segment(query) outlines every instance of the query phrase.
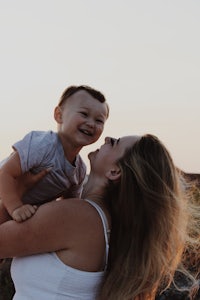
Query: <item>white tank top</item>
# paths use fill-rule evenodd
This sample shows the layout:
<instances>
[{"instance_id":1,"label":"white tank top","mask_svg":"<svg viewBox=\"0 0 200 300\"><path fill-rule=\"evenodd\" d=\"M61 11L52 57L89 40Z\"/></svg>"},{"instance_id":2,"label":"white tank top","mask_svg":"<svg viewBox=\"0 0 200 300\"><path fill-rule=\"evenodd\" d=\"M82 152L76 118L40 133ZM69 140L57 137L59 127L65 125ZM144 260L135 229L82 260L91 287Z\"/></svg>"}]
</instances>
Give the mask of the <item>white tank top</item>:
<instances>
[{"instance_id":1,"label":"white tank top","mask_svg":"<svg viewBox=\"0 0 200 300\"><path fill-rule=\"evenodd\" d=\"M66 265L59 259L55 252L49 253L28 256L26 257L14 258L11 267L11 272L15 287L16 292L13 299L16 300L81 300L93 300L96 298L101 281L104 275L105 270L98 272L87 272L78 270ZM101 218L103 226L106 245L105 254L105 265L107 264L109 244L108 243L109 238L108 236L109 230L106 217L101 208L95 203L89 200L85 200L96 208Z\"/></svg>"}]
</instances>

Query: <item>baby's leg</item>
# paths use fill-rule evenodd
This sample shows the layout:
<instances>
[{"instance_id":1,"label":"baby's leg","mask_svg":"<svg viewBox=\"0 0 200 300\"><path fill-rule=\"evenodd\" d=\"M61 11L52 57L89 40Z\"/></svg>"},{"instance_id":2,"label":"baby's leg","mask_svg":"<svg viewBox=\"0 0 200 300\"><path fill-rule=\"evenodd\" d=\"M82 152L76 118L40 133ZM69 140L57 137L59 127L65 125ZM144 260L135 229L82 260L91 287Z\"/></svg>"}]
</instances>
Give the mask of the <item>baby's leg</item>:
<instances>
[{"instance_id":1,"label":"baby's leg","mask_svg":"<svg viewBox=\"0 0 200 300\"><path fill-rule=\"evenodd\" d=\"M1 224L11 219L11 218L3 204L1 198L0 201L0 224Z\"/></svg>"}]
</instances>

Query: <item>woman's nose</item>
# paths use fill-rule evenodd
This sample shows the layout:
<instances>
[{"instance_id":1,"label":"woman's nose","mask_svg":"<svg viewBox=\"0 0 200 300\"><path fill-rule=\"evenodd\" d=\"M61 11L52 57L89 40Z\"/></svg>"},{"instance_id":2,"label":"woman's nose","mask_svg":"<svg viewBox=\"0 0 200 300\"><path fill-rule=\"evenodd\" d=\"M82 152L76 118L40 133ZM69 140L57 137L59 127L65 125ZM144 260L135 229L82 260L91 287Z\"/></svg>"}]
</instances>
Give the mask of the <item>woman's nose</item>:
<instances>
[{"instance_id":1,"label":"woman's nose","mask_svg":"<svg viewBox=\"0 0 200 300\"><path fill-rule=\"evenodd\" d=\"M105 143L109 143L110 137L105 137Z\"/></svg>"}]
</instances>

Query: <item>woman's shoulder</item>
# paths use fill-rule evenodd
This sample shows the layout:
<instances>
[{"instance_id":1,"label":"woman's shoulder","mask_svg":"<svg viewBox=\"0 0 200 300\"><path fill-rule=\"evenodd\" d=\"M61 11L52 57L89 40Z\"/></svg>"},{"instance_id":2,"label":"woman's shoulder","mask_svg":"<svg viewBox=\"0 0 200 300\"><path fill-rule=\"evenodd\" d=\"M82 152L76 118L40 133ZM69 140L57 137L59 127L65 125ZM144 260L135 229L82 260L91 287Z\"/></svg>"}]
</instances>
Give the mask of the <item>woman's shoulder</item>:
<instances>
[{"instance_id":1,"label":"woman's shoulder","mask_svg":"<svg viewBox=\"0 0 200 300\"><path fill-rule=\"evenodd\" d=\"M66 199L61 199L54 201L53 206L54 215L56 213L58 217L63 218L66 220L66 226L71 227L74 233L78 231L80 232L84 232L85 230L89 231L98 230L102 230L102 223L101 218L97 210L91 204L84 200L79 198L70 198Z\"/></svg>"},{"instance_id":2,"label":"woman's shoulder","mask_svg":"<svg viewBox=\"0 0 200 300\"><path fill-rule=\"evenodd\" d=\"M87 219L87 223L93 220L97 215L98 214L96 210L89 203L84 200L80 198L68 198L66 199L60 198L42 205L40 208L45 213L49 214L53 214L61 217L62 215L66 217L69 221L69 218L72 222L73 220L77 221L78 218L83 218L84 220Z\"/></svg>"}]
</instances>

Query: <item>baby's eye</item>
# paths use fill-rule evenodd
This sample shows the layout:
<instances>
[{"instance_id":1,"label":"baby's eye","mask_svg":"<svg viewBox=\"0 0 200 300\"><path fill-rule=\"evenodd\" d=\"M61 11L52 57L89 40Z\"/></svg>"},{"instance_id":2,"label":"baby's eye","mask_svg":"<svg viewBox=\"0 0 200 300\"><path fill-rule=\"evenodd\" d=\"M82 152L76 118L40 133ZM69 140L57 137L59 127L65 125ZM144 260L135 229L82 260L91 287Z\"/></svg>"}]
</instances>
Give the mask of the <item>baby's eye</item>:
<instances>
[{"instance_id":1,"label":"baby's eye","mask_svg":"<svg viewBox=\"0 0 200 300\"><path fill-rule=\"evenodd\" d=\"M86 116L87 116L87 113L85 112L80 112L81 115Z\"/></svg>"},{"instance_id":2,"label":"baby's eye","mask_svg":"<svg viewBox=\"0 0 200 300\"><path fill-rule=\"evenodd\" d=\"M97 119L96 122L102 124L104 124L104 121L100 119Z\"/></svg>"}]
</instances>

